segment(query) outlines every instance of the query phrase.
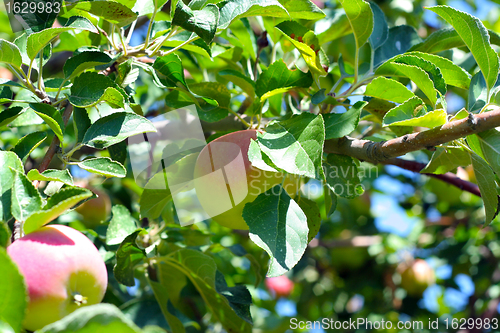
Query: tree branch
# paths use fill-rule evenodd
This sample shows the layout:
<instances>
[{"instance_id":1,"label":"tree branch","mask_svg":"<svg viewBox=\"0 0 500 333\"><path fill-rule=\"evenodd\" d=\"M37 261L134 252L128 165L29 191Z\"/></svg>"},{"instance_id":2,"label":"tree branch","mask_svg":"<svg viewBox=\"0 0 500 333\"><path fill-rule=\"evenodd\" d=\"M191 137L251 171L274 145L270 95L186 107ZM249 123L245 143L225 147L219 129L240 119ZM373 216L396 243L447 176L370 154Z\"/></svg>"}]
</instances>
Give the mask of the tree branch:
<instances>
[{"instance_id":1,"label":"tree branch","mask_svg":"<svg viewBox=\"0 0 500 333\"><path fill-rule=\"evenodd\" d=\"M454 173L449 172L444 174L440 174L422 173L425 175L442 180L443 181L457 187L462 190L473 194L480 197L481 195L479 189L479 187L475 184L457 177ZM394 165L404 169L418 173L425 168L426 164L414 161L410 161L397 158L394 158L381 162L381 164Z\"/></svg>"},{"instance_id":2,"label":"tree branch","mask_svg":"<svg viewBox=\"0 0 500 333\"><path fill-rule=\"evenodd\" d=\"M58 148L59 148L60 142L59 138L55 135L43 159L38 168L38 171L41 173L47 169L53 158L57 152ZM66 127L69 120L73 111L73 107L69 102L66 106L62 116L64 124L65 128Z\"/></svg>"},{"instance_id":3,"label":"tree branch","mask_svg":"<svg viewBox=\"0 0 500 333\"><path fill-rule=\"evenodd\" d=\"M346 137L335 139L325 141L325 152L346 155L365 161L376 164L405 154L411 152L423 149L430 149L438 145L448 142L473 134L479 133L500 126L500 108L480 114L471 114L466 118L459 120L452 121L440 127L395 138L387 141L377 142Z\"/></svg>"}]
</instances>

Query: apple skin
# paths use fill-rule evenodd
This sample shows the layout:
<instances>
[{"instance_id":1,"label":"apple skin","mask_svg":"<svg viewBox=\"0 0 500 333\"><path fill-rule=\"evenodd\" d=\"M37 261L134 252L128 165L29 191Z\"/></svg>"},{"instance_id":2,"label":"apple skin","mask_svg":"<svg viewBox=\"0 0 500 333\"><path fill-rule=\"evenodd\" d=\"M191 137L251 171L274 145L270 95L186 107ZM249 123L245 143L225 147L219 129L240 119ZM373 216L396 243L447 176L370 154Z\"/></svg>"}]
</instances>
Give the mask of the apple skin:
<instances>
[{"instance_id":1,"label":"apple skin","mask_svg":"<svg viewBox=\"0 0 500 333\"><path fill-rule=\"evenodd\" d=\"M61 225L48 225L13 242L7 249L8 254L17 265L26 282L29 296L29 303L26 316L23 323L24 328L33 331L61 319L81 306L97 304L103 299L107 284L107 272L104 262L94 244L84 235L78 231L69 227ZM87 302L78 302L83 299Z\"/></svg>"},{"instance_id":2,"label":"apple skin","mask_svg":"<svg viewBox=\"0 0 500 333\"><path fill-rule=\"evenodd\" d=\"M277 298L282 297L286 297L290 295L293 289L294 285L293 281L292 281L285 275L284 275L276 277L266 278L265 282L266 286L271 293L273 293Z\"/></svg>"},{"instance_id":3,"label":"apple skin","mask_svg":"<svg viewBox=\"0 0 500 333\"><path fill-rule=\"evenodd\" d=\"M246 203L254 201L258 195L283 182L283 173L261 170L252 166L248 158L248 152L251 140L257 140L257 130L250 129L229 133L210 142L200 153L197 159L194 171L194 184L197 196L206 213L216 222L223 226L233 229L249 229L242 216L243 209ZM293 175L287 175L283 185L287 193L293 198L300 186L300 178ZM231 202L228 193L228 186L232 194ZM242 176L242 172L246 172L246 177ZM222 168L225 174L223 179Z\"/></svg>"},{"instance_id":4,"label":"apple skin","mask_svg":"<svg viewBox=\"0 0 500 333\"><path fill-rule=\"evenodd\" d=\"M86 184L80 184L76 186L85 187L95 193L98 197L87 201L82 204L75 209L82 217L82 221L85 226L89 229L94 229L101 224L106 221L109 216L111 212L111 201L109 197L105 192L97 190L93 188Z\"/></svg>"},{"instance_id":5,"label":"apple skin","mask_svg":"<svg viewBox=\"0 0 500 333\"><path fill-rule=\"evenodd\" d=\"M436 279L434 271L426 261L421 259L416 259L411 265L404 268L401 274L401 287L407 291L408 295L415 297L421 297L423 293L428 287L436 282Z\"/></svg>"}]
</instances>

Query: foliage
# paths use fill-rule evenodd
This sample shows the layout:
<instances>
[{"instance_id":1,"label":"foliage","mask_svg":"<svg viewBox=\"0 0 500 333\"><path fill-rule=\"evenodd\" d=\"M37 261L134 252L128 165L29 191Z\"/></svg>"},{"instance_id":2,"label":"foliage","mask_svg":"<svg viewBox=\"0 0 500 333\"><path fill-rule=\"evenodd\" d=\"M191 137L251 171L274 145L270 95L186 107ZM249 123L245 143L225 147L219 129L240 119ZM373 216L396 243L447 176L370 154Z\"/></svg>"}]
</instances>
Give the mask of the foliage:
<instances>
[{"instance_id":1,"label":"foliage","mask_svg":"<svg viewBox=\"0 0 500 333\"><path fill-rule=\"evenodd\" d=\"M156 0L63 1L57 21L52 14L29 20L30 28L12 34L6 12L0 12L0 269L7 274L0 288L15 290L0 297L0 331L19 332L27 299L22 279L3 249L20 234L33 232L47 223L67 224L86 233L106 260L110 281L103 304L82 308L58 322L46 326L41 332L225 332L283 332L290 328L290 317L312 321L327 318L342 321L363 318L374 321L422 320L428 333L428 323L439 318L440 327L453 318L491 319L497 316L500 245L498 228L500 153L498 55L500 20L484 20L444 4L424 9L434 20L424 20L422 2L345 0L341 1L282 0L172 1ZM189 141L168 145L149 141L141 148L167 157L138 175L130 146L136 138L157 138L157 120L193 104L208 142L230 132L256 127L260 130L247 155L255 168L299 176L303 188L293 198L278 184L244 206L243 216L250 232L227 229L209 220L184 226L175 197L183 188L165 179L173 175L183 180L192 179L192 163L200 146ZM77 184L83 179L111 196L113 206L111 219L90 231L73 208L96 196ZM426 290L422 299L408 294L401 286L400 265L410 265L415 258L425 258L437 272L437 283ZM277 300L265 290L264 278L285 274L296 283L289 300ZM404 151L394 147L391 157L405 155L404 161L385 158L376 147L395 143L407 144ZM451 139L439 133L460 126L468 130ZM403 171L390 164L400 165L414 172ZM284 304L297 310L285 313ZM200 218L188 210L189 218Z\"/></svg>"}]
</instances>

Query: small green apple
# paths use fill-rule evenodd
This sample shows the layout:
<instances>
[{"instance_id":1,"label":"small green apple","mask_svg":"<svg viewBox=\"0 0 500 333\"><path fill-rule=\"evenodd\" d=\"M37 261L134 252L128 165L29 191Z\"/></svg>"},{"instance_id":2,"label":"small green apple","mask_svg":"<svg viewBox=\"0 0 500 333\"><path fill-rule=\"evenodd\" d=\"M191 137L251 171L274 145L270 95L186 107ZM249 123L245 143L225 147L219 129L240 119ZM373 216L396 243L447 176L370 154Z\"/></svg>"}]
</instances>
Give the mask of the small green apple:
<instances>
[{"instance_id":1,"label":"small green apple","mask_svg":"<svg viewBox=\"0 0 500 333\"><path fill-rule=\"evenodd\" d=\"M416 259L413 263L402 270L401 277L401 287L407 291L408 295L416 297L421 297L424 291L431 285L435 283L436 279L434 271L426 261L421 259Z\"/></svg>"},{"instance_id":2,"label":"small green apple","mask_svg":"<svg viewBox=\"0 0 500 333\"><path fill-rule=\"evenodd\" d=\"M262 194L276 185L283 183L283 187L290 196L294 197L300 185L299 178L288 174L283 182L283 173L268 171L264 171L252 166L248 158L248 152L251 140L257 140L257 130L244 130L227 134L212 141L201 151L197 159L194 172L194 184L197 196L205 212L216 222L223 226L234 229L249 229L242 216L243 209L246 203L254 201L258 195Z\"/></svg>"},{"instance_id":3,"label":"small green apple","mask_svg":"<svg viewBox=\"0 0 500 333\"><path fill-rule=\"evenodd\" d=\"M29 301L27 313L23 323L24 328L34 331L60 319L82 306L97 304L103 299L107 284L107 272L104 262L94 244L84 235L78 231L66 226L58 225L48 225L13 242L7 249L8 254L17 265L25 280L28 289Z\"/></svg>"},{"instance_id":4,"label":"small green apple","mask_svg":"<svg viewBox=\"0 0 500 333\"><path fill-rule=\"evenodd\" d=\"M109 216L111 212L111 201L108 195L104 192L96 189L92 187L85 183L80 183L78 186L87 188L97 195L97 198L91 199L85 202L79 206L75 209L82 217L82 221L85 226L90 229L94 229L102 223L106 221Z\"/></svg>"}]
</instances>

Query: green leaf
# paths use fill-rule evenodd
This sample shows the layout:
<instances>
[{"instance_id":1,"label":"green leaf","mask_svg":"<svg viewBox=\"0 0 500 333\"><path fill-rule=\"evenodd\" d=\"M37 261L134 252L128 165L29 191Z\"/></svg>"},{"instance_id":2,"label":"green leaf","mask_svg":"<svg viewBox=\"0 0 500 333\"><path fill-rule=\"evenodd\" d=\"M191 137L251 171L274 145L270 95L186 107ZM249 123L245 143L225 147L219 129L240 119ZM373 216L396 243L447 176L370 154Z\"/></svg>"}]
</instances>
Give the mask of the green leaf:
<instances>
[{"instance_id":1,"label":"green leaf","mask_svg":"<svg viewBox=\"0 0 500 333\"><path fill-rule=\"evenodd\" d=\"M427 8L439 15L455 28L455 29L469 49L474 57L484 76L487 84L488 90L490 90L496 82L499 70L499 60L495 51L490 44L490 37L487 30L479 19L459 10L445 6L437 6Z\"/></svg>"},{"instance_id":2,"label":"green leaf","mask_svg":"<svg viewBox=\"0 0 500 333\"><path fill-rule=\"evenodd\" d=\"M85 134L82 143L90 147L98 149L103 149L120 142L131 136L142 133L152 132L156 132L156 129L150 121L143 117L131 112L117 112L101 118L92 124Z\"/></svg>"},{"instance_id":3,"label":"green leaf","mask_svg":"<svg viewBox=\"0 0 500 333\"><path fill-rule=\"evenodd\" d=\"M368 103L365 101L357 101L346 113L336 114L330 113L323 116L325 121L325 125L326 139L340 138L349 134L355 130L358 124L361 111Z\"/></svg>"},{"instance_id":4,"label":"green leaf","mask_svg":"<svg viewBox=\"0 0 500 333\"><path fill-rule=\"evenodd\" d=\"M388 126L393 124L397 124L414 118L423 116L426 112L425 106L422 100L419 97L415 96L401 104L393 108L386 113L383 119L383 125Z\"/></svg>"},{"instance_id":5,"label":"green leaf","mask_svg":"<svg viewBox=\"0 0 500 333\"><path fill-rule=\"evenodd\" d=\"M140 333L141 331L137 326L114 305L106 303L82 307L73 312L62 319L46 326L36 333L102 333L109 332L132 333Z\"/></svg>"},{"instance_id":6,"label":"green leaf","mask_svg":"<svg viewBox=\"0 0 500 333\"><path fill-rule=\"evenodd\" d=\"M62 170L50 169L46 170L41 173L36 169L31 169L27 174L28 179L31 181L39 180L37 181L58 181L70 186L73 186L73 179L71 175L67 169Z\"/></svg>"},{"instance_id":7,"label":"green leaf","mask_svg":"<svg viewBox=\"0 0 500 333\"><path fill-rule=\"evenodd\" d=\"M310 87L314 81L310 72L304 73L299 70L289 70L284 62L280 59L271 65L265 70L262 73L259 77L256 83L256 92L262 101L274 95L275 94L283 92L295 87Z\"/></svg>"},{"instance_id":8,"label":"green leaf","mask_svg":"<svg viewBox=\"0 0 500 333\"><path fill-rule=\"evenodd\" d=\"M297 202L297 203L306 216L307 218L308 229L309 229L307 242L310 243L313 238L317 235L320 229L321 225L321 214L317 203L316 202L306 198L301 195Z\"/></svg>"},{"instance_id":9,"label":"green leaf","mask_svg":"<svg viewBox=\"0 0 500 333\"><path fill-rule=\"evenodd\" d=\"M413 46L421 42L421 39L418 35L417 31L413 27L406 25L399 25L401 26L396 26L389 29L389 34L386 42L376 49L374 59L374 66L376 67L385 61L397 55L405 53L409 49Z\"/></svg>"},{"instance_id":10,"label":"green leaf","mask_svg":"<svg viewBox=\"0 0 500 333\"><path fill-rule=\"evenodd\" d=\"M458 147L453 148L449 147L448 148L436 147L436 151L432 155L431 159L424 169L419 172L421 173L444 174L453 170L460 166L466 166L470 164L470 158L469 153Z\"/></svg>"},{"instance_id":11,"label":"green leaf","mask_svg":"<svg viewBox=\"0 0 500 333\"><path fill-rule=\"evenodd\" d=\"M75 134L77 141L78 142L82 142L85 134L91 125L91 122L87 112L86 109L82 108L75 107L73 113L73 119Z\"/></svg>"},{"instance_id":12,"label":"green leaf","mask_svg":"<svg viewBox=\"0 0 500 333\"><path fill-rule=\"evenodd\" d=\"M0 104L12 103L13 93L10 87L6 85L5 86L1 86L0 84ZM3 120L5 117L6 116L0 116L0 128L2 125L3 127L2 122L6 120Z\"/></svg>"},{"instance_id":13,"label":"green leaf","mask_svg":"<svg viewBox=\"0 0 500 333\"><path fill-rule=\"evenodd\" d=\"M437 55L414 51L415 52L407 52L406 55L416 56L430 62L436 66L440 71L447 85L450 85L464 89L469 89L471 79L471 75L462 68L456 65L450 60Z\"/></svg>"},{"instance_id":14,"label":"green leaf","mask_svg":"<svg viewBox=\"0 0 500 333\"><path fill-rule=\"evenodd\" d=\"M472 78L469 88L467 102L467 110L472 113L476 113L482 110L483 107L487 104L488 100L488 88L482 72L477 72Z\"/></svg>"},{"instance_id":15,"label":"green leaf","mask_svg":"<svg viewBox=\"0 0 500 333\"><path fill-rule=\"evenodd\" d=\"M11 241L11 232L9 227L7 223L2 222L1 224L0 222L0 247L5 248L10 245ZM0 331L1 333L1 328Z\"/></svg>"},{"instance_id":16,"label":"green leaf","mask_svg":"<svg viewBox=\"0 0 500 333\"><path fill-rule=\"evenodd\" d=\"M486 162L479 156L473 153L470 153L470 157L474 172L484 204L485 208L485 224L487 225L494 219L498 212L499 200L494 179L496 178L493 172Z\"/></svg>"},{"instance_id":17,"label":"green leaf","mask_svg":"<svg viewBox=\"0 0 500 333\"><path fill-rule=\"evenodd\" d=\"M118 2L110 0L95 0L93 1L79 1L74 4L68 5L68 9L75 10L84 11L99 17L113 24L123 27L131 23L137 19L137 14L133 12L130 8Z\"/></svg>"},{"instance_id":18,"label":"green leaf","mask_svg":"<svg viewBox=\"0 0 500 333\"><path fill-rule=\"evenodd\" d=\"M482 154L480 154L488 163L496 174L500 176L500 133L495 128L490 130L473 135L480 147ZM468 141L470 141L469 138L468 136Z\"/></svg>"},{"instance_id":19,"label":"green leaf","mask_svg":"<svg viewBox=\"0 0 500 333\"><path fill-rule=\"evenodd\" d=\"M277 29L282 32L285 37L289 41L299 50L310 70L314 73L323 76L327 74L320 60L320 52L326 58L324 52L320 49L319 40L313 31L311 31L295 21L284 21L276 26ZM324 63L324 65L328 65L328 63Z\"/></svg>"},{"instance_id":20,"label":"green leaf","mask_svg":"<svg viewBox=\"0 0 500 333\"><path fill-rule=\"evenodd\" d=\"M209 4L201 10L193 10L184 4L183 1L177 1L176 7L174 15L172 19L172 26L179 26L188 31L194 32L204 40L207 44L211 43L215 36L215 35L219 21L219 10L217 6L213 4Z\"/></svg>"},{"instance_id":21,"label":"green leaf","mask_svg":"<svg viewBox=\"0 0 500 333\"><path fill-rule=\"evenodd\" d=\"M0 270L2 273L2 282L0 285L0 293L3 297L0 297L0 318L5 321L16 332L21 332L22 324L28 304L28 296L26 286L23 277L14 262L12 261L4 248L0 247Z\"/></svg>"},{"instance_id":22,"label":"green leaf","mask_svg":"<svg viewBox=\"0 0 500 333\"><path fill-rule=\"evenodd\" d=\"M165 56L157 57L153 65L153 68L163 75L165 78L160 77L160 81L167 87L178 87L178 83L182 84L185 87L187 87L185 80L183 68L180 58L175 53L171 53Z\"/></svg>"},{"instance_id":23,"label":"green leaf","mask_svg":"<svg viewBox=\"0 0 500 333\"><path fill-rule=\"evenodd\" d=\"M32 214L38 211L42 205L42 200L38 191L29 180L22 172L16 171L12 187L11 206L12 214L16 219L16 220L24 222Z\"/></svg>"},{"instance_id":24,"label":"green leaf","mask_svg":"<svg viewBox=\"0 0 500 333\"><path fill-rule=\"evenodd\" d=\"M199 83L191 84L189 88L194 93L203 97L198 100L199 104L198 111L198 115L201 120L209 122L215 122L223 119L227 117L231 99L231 94L225 85L215 82L203 82ZM215 106L206 102L216 101L219 106Z\"/></svg>"},{"instance_id":25,"label":"green leaf","mask_svg":"<svg viewBox=\"0 0 500 333\"><path fill-rule=\"evenodd\" d=\"M173 332L186 333L183 322L179 318L178 312L173 305L178 305L177 301L180 297L181 290L185 287L187 280L186 276L178 269L160 262L161 263L156 266L155 275L151 274L152 269L150 269L148 276L148 281L151 286L152 290L164 316Z\"/></svg>"},{"instance_id":26,"label":"green leaf","mask_svg":"<svg viewBox=\"0 0 500 333\"><path fill-rule=\"evenodd\" d=\"M365 95L399 103L402 103L407 100L415 96L416 95L401 83L395 80L391 79L382 76L375 79L368 84L366 88Z\"/></svg>"},{"instance_id":27,"label":"green leaf","mask_svg":"<svg viewBox=\"0 0 500 333\"><path fill-rule=\"evenodd\" d=\"M47 134L44 132L33 132L20 139L17 143L13 148L12 151L19 156L19 157L24 163L32 152L35 149L47 138Z\"/></svg>"},{"instance_id":28,"label":"green leaf","mask_svg":"<svg viewBox=\"0 0 500 333\"><path fill-rule=\"evenodd\" d=\"M106 234L106 245L116 245L122 243L125 239L128 236L137 230L137 224L136 220L132 217L129 211L125 206L120 205L116 205L112 207L112 217L109 223Z\"/></svg>"},{"instance_id":29,"label":"green leaf","mask_svg":"<svg viewBox=\"0 0 500 333\"><path fill-rule=\"evenodd\" d=\"M279 122L274 122L268 125L265 133L257 133L257 139L259 146L262 151L272 162L277 167L288 173L306 176L312 178L316 178L316 171L320 169L323 146L325 138L324 122L322 116L308 113L301 113L303 114L293 116L287 120Z\"/></svg>"},{"instance_id":30,"label":"green leaf","mask_svg":"<svg viewBox=\"0 0 500 333\"><path fill-rule=\"evenodd\" d=\"M12 188L16 172L24 172L23 164L19 158L15 153L11 152L4 151L0 151L0 174L2 175L0 178L0 222L7 222L12 217L11 212L11 198Z\"/></svg>"},{"instance_id":31,"label":"green leaf","mask_svg":"<svg viewBox=\"0 0 500 333\"><path fill-rule=\"evenodd\" d=\"M250 79L245 75L238 71L230 69L226 69L218 73L218 75L225 79L230 81L241 88L249 97L253 98L255 95L255 82Z\"/></svg>"},{"instance_id":32,"label":"green leaf","mask_svg":"<svg viewBox=\"0 0 500 333\"><path fill-rule=\"evenodd\" d=\"M0 127L8 125L8 124L14 120L23 113L25 109L21 107L17 106L18 107L13 107L0 111Z\"/></svg>"},{"instance_id":33,"label":"green leaf","mask_svg":"<svg viewBox=\"0 0 500 333\"><path fill-rule=\"evenodd\" d=\"M73 30L75 29L86 30L91 32L98 33L98 31L88 19L81 17L72 17L68 22L66 26L62 27L45 29L39 32L34 33L28 36L27 41L27 54L29 59L33 60L42 49L61 33L67 31Z\"/></svg>"},{"instance_id":34,"label":"green leaf","mask_svg":"<svg viewBox=\"0 0 500 333\"><path fill-rule=\"evenodd\" d=\"M249 56L255 61L256 59L256 50L258 52L257 39L247 18L243 18L239 20L233 21L229 28L231 34L226 30L223 38L227 39L233 46L237 46L248 52Z\"/></svg>"},{"instance_id":35,"label":"green leaf","mask_svg":"<svg viewBox=\"0 0 500 333\"><path fill-rule=\"evenodd\" d=\"M352 158L344 155L328 154L327 159L323 164L324 171L326 179L326 185L337 195L346 198L352 199L364 193L364 189L358 174L358 169L356 164Z\"/></svg>"},{"instance_id":36,"label":"green leaf","mask_svg":"<svg viewBox=\"0 0 500 333\"><path fill-rule=\"evenodd\" d=\"M66 79L71 79L75 77L84 71L88 69L94 68L97 66L107 64L113 61L111 57L105 53L96 51L84 51L68 59L64 65L63 69L64 75Z\"/></svg>"},{"instance_id":37,"label":"green leaf","mask_svg":"<svg viewBox=\"0 0 500 333\"><path fill-rule=\"evenodd\" d=\"M420 116L409 119L397 121L386 125L394 126L414 126L432 128L444 125L447 120L447 114L445 110L439 109L441 110L436 110L430 111ZM395 119L391 117L388 121L392 121ZM402 115L398 114L395 118ZM385 125L385 117L384 120L384 126Z\"/></svg>"},{"instance_id":38,"label":"green leaf","mask_svg":"<svg viewBox=\"0 0 500 333\"><path fill-rule=\"evenodd\" d=\"M73 86L71 88L71 94L69 98L70 103L76 107L85 108L94 106L103 101L107 102L112 108L124 108L127 97L126 93L120 88L107 76L93 72L86 72L75 78Z\"/></svg>"},{"instance_id":39,"label":"green leaf","mask_svg":"<svg viewBox=\"0 0 500 333\"><path fill-rule=\"evenodd\" d=\"M0 40L0 62L6 63L13 66L17 69L20 69L22 65L22 59L20 51L18 47L14 44L8 41L1 39Z\"/></svg>"},{"instance_id":40,"label":"green leaf","mask_svg":"<svg viewBox=\"0 0 500 333\"><path fill-rule=\"evenodd\" d=\"M278 185L261 194L252 202L246 204L243 210L243 218L249 227L250 239L257 245L266 251L270 257L270 262L267 276L271 277L281 275L292 269L298 262L301 258L308 244L308 232L307 217L296 202L292 200L288 194L282 189L281 185Z\"/></svg>"},{"instance_id":41,"label":"green leaf","mask_svg":"<svg viewBox=\"0 0 500 333\"><path fill-rule=\"evenodd\" d=\"M165 174L161 172L154 175L148 182L144 188L139 201L140 209L140 214L141 218L145 218L156 219L160 216L166 204L172 200L172 195L168 186Z\"/></svg>"},{"instance_id":42,"label":"green leaf","mask_svg":"<svg viewBox=\"0 0 500 333\"><path fill-rule=\"evenodd\" d=\"M112 160L119 162L122 166L126 164L127 156L127 142L123 141L121 142L116 144L108 147L108 151L110 156Z\"/></svg>"},{"instance_id":43,"label":"green leaf","mask_svg":"<svg viewBox=\"0 0 500 333\"><path fill-rule=\"evenodd\" d=\"M252 298L250 293L247 288L243 285L239 285L232 287L228 286L223 274L219 271L216 271L216 277L215 286L217 292L225 297L229 303L230 307L234 310L236 314L250 324L253 324L252 319L250 311L250 307L252 303Z\"/></svg>"},{"instance_id":44,"label":"green leaf","mask_svg":"<svg viewBox=\"0 0 500 333\"><path fill-rule=\"evenodd\" d=\"M320 22L326 21L327 29L318 34L319 43L322 45L352 33L352 28L345 12L342 8L334 10L332 14L330 14L328 18L326 18Z\"/></svg>"},{"instance_id":45,"label":"green leaf","mask_svg":"<svg viewBox=\"0 0 500 333\"><path fill-rule=\"evenodd\" d=\"M51 7L53 10L32 11L30 10L20 10L11 21L13 31L19 31L24 30L28 33L36 32L52 27L53 24L58 15L58 11L61 7L62 0L51 0ZM12 4L16 2L22 5L24 3L20 1L15 1L10 3ZM50 1L44 1L45 4ZM50 7L46 6L46 10Z\"/></svg>"},{"instance_id":46,"label":"green leaf","mask_svg":"<svg viewBox=\"0 0 500 333\"><path fill-rule=\"evenodd\" d=\"M373 30L368 40L373 51L384 44L388 38L389 34L389 30L384 13L382 11L378 5L374 2L369 2L373 15Z\"/></svg>"},{"instance_id":47,"label":"green leaf","mask_svg":"<svg viewBox=\"0 0 500 333\"><path fill-rule=\"evenodd\" d=\"M381 65L376 71L376 75L403 76L407 77L415 83L429 99L432 106L436 105L437 99L437 92L435 88L434 84L428 73L424 70L416 66L403 63L389 61Z\"/></svg>"},{"instance_id":48,"label":"green leaf","mask_svg":"<svg viewBox=\"0 0 500 333\"><path fill-rule=\"evenodd\" d=\"M235 20L243 17L258 16L264 16L279 17L287 19L296 19L317 20L323 18L325 15L315 4L308 0L229 0L221 4L223 5L220 10L219 30L225 29Z\"/></svg>"},{"instance_id":49,"label":"green leaf","mask_svg":"<svg viewBox=\"0 0 500 333\"><path fill-rule=\"evenodd\" d=\"M99 157L97 158L90 158L78 163L79 167L87 171L107 177L113 177L124 178L127 172L124 166L118 162L112 160L108 157Z\"/></svg>"},{"instance_id":50,"label":"green leaf","mask_svg":"<svg viewBox=\"0 0 500 333\"><path fill-rule=\"evenodd\" d=\"M52 106L48 104L40 103L31 103L30 106L39 117L43 119L46 124L54 131L55 135L59 138L60 142L64 142L63 131L65 127L63 120L61 115L59 111Z\"/></svg>"},{"instance_id":51,"label":"green leaf","mask_svg":"<svg viewBox=\"0 0 500 333\"><path fill-rule=\"evenodd\" d=\"M238 315L231 307L226 295L219 294L216 289L216 276L217 266L211 257L198 251L190 249L182 249L177 251L168 257L158 257L156 266L159 283L163 290L170 298L174 302L181 296L179 294L181 289L179 284L174 284L173 288L169 288L172 282L172 277L178 277L179 275L177 271L181 271L192 283L204 300L206 305L210 310L215 320L221 323L224 328L227 332L232 332L251 333L251 325L241 318ZM172 308L170 308L170 313L175 314Z\"/></svg>"},{"instance_id":52,"label":"green leaf","mask_svg":"<svg viewBox=\"0 0 500 333\"><path fill-rule=\"evenodd\" d=\"M66 212L80 202L92 196L94 194L89 190L78 187L66 187L57 192L48 199L46 205L40 210L33 212L26 220L23 227L25 234L27 234L37 230L41 227L54 220L58 217Z\"/></svg>"},{"instance_id":53,"label":"green leaf","mask_svg":"<svg viewBox=\"0 0 500 333\"><path fill-rule=\"evenodd\" d=\"M422 42L415 45L409 51L418 51L428 53L436 53L454 48L462 47L466 45L462 39L454 28L443 28L432 33ZM493 44L500 45L500 39L498 35L492 30L488 30L490 37L490 42Z\"/></svg>"},{"instance_id":54,"label":"green leaf","mask_svg":"<svg viewBox=\"0 0 500 333\"><path fill-rule=\"evenodd\" d=\"M135 266L139 264L142 260L146 258L146 254L145 251L139 248L136 243L136 240L140 233L143 232L143 229L139 229L134 232L126 237L121 244L118 249L116 253L116 258L117 262L113 270L115 278L118 282L127 286L135 286L134 276L134 272Z\"/></svg>"},{"instance_id":55,"label":"green leaf","mask_svg":"<svg viewBox=\"0 0 500 333\"><path fill-rule=\"evenodd\" d=\"M356 48L358 49L367 42L373 31L374 25L373 13L369 4L363 0L340 0L340 2L345 11L348 18L354 34L356 44Z\"/></svg>"}]
</instances>

